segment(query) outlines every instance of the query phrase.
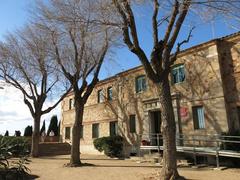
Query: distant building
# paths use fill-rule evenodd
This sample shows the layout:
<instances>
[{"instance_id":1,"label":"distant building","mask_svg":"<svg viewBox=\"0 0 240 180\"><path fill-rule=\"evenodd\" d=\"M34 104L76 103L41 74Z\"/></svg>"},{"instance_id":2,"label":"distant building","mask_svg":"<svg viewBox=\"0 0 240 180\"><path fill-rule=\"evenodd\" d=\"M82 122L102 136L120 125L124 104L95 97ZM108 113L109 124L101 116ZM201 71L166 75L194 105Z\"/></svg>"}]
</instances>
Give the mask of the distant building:
<instances>
[{"instance_id":1,"label":"distant building","mask_svg":"<svg viewBox=\"0 0 240 180\"><path fill-rule=\"evenodd\" d=\"M240 130L240 101L239 97L240 93L240 33L236 33L219 39L215 39L180 52L177 60L173 66L170 77L171 85L172 100L174 107L175 119L178 133L186 135L193 134L197 135L218 134L224 132ZM93 146L93 139L99 137L120 134L126 139L125 151L126 155L137 150L139 138L138 134L142 134L141 139L149 139L150 134L161 133L161 110L158 97L158 90L146 76L143 67L139 66L116 75L101 81L97 85L88 100L85 106L81 138L81 144L80 148L82 153L97 153ZM61 134L64 141L71 142L71 132L74 121L74 105L72 92L62 101L62 115ZM157 142L151 142L152 145Z\"/></svg>"}]
</instances>

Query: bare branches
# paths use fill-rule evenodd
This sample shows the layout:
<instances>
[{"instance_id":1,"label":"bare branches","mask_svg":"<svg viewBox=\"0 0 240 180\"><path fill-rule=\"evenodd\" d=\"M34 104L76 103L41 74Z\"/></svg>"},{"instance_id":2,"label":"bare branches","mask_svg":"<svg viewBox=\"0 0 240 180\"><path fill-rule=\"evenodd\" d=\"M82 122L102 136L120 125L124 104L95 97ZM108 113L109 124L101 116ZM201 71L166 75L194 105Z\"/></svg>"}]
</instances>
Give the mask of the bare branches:
<instances>
[{"instance_id":1,"label":"bare branches","mask_svg":"<svg viewBox=\"0 0 240 180\"><path fill-rule=\"evenodd\" d=\"M113 2L119 14L121 15L123 23L123 28L122 26L123 34L123 39L125 43L131 51L135 54L136 54L146 70L146 72L151 80L156 80L156 77L153 69L152 68L150 63L145 53L142 49L139 44L135 21L133 12L129 3L127 0L119 1L121 0L113 0ZM132 38L132 42L131 40Z\"/></svg>"},{"instance_id":2,"label":"bare branches","mask_svg":"<svg viewBox=\"0 0 240 180\"><path fill-rule=\"evenodd\" d=\"M176 52L171 56L170 61L170 66L176 61L177 57L178 53L179 54L181 46L184 44L189 42L191 37L192 37L192 33L195 28L196 27L192 27L190 30L188 35L187 38L179 43L177 43L177 45Z\"/></svg>"},{"instance_id":3,"label":"bare branches","mask_svg":"<svg viewBox=\"0 0 240 180\"><path fill-rule=\"evenodd\" d=\"M184 0L183 3L183 5L180 11L180 13L178 18L175 23L175 27L171 38L168 43L168 46L170 49L171 50L175 43L178 36L180 30L187 14L189 10L189 8L191 4L191 0Z\"/></svg>"},{"instance_id":4,"label":"bare branches","mask_svg":"<svg viewBox=\"0 0 240 180\"><path fill-rule=\"evenodd\" d=\"M50 92L55 88L55 94L60 96L62 100L61 95L57 94L56 87L60 85L59 74L56 69L56 63L53 63L49 53L49 44L45 35L42 30L34 26L26 26L25 28L7 36L7 40L3 43L1 43L0 58L0 75L7 83L20 90L24 97L24 102L28 107L34 119L37 115L38 117L42 115L42 108L45 101ZM57 100L56 104L49 108L48 112L54 108L61 101ZM54 98L58 99L57 96Z\"/></svg>"},{"instance_id":5,"label":"bare branches","mask_svg":"<svg viewBox=\"0 0 240 180\"><path fill-rule=\"evenodd\" d=\"M155 47L158 43L158 25L157 18L158 14L159 6L158 0L154 0L154 10L152 18L152 22L153 34L154 45Z\"/></svg>"},{"instance_id":6,"label":"bare branches","mask_svg":"<svg viewBox=\"0 0 240 180\"><path fill-rule=\"evenodd\" d=\"M164 41L164 45L166 45L169 39L169 37L172 31L172 29L175 23L176 18L179 12L179 4L178 0L175 0L175 3L172 10L172 14L169 22L168 25L167 29L165 33L163 43Z\"/></svg>"}]
</instances>

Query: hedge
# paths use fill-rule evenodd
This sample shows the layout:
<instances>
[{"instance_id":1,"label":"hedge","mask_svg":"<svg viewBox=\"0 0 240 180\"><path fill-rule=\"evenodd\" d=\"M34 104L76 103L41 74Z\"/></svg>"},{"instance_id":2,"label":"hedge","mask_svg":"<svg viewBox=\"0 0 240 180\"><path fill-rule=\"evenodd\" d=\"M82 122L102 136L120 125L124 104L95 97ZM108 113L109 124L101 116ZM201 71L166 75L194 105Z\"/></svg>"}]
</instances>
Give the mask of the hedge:
<instances>
[{"instance_id":1,"label":"hedge","mask_svg":"<svg viewBox=\"0 0 240 180\"><path fill-rule=\"evenodd\" d=\"M104 152L104 154L110 157L120 157L122 155L123 145L123 138L120 136L109 136L107 137L103 137L95 139L93 143L95 148L99 151L102 152Z\"/></svg>"}]
</instances>

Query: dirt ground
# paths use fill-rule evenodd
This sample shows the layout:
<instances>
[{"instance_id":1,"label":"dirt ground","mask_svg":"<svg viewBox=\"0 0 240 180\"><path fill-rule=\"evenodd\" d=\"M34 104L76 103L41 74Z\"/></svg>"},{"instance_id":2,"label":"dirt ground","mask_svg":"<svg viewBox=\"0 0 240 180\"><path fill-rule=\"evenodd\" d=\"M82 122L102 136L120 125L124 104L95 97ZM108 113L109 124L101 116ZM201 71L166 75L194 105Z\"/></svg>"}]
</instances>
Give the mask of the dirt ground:
<instances>
[{"instance_id":1,"label":"dirt ground","mask_svg":"<svg viewBox=\"0 0 240 180\"><path fill-rule=\"evenodd\" d=\"M32 162L28 166L31 170L31 174L38 176L38 180L91 180L146 180L153 179L160 170L159 166L152 163L139 163L133 160L129 159L124 160L112 159L107 158L104 156L100 156L82 155L82 163L89 163L89 166L71 168L63 166L69 162L69 156L65 156L45 157L35 159L31 159ZM214 170L210 168L197 168L183 167L179 169L179 173L188 179L195 180L240 180L240 169Z\"/></svg>"}]
</instances>

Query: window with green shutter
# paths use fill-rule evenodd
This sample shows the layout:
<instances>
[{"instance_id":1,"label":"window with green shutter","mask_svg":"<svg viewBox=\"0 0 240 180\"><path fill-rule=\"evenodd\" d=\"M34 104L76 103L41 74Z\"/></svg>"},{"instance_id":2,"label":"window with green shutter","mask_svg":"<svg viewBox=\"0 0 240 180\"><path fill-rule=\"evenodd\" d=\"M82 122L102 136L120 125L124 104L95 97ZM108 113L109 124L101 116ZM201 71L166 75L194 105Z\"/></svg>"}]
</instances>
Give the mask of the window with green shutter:
<instances>
[{"instance_id":1,"label":"window with green shutter","mask_svg":"<svg viewBox=\"0 0 240 180\"><path fill-rule=\"evenodd\" d=\"M100 103L104 102L104 93L102 89L100 90L98 90L98 103Z\"/></svg>"},{"instance_id":2,"label":"window with green shutter","mask_svg":"<svg viewBox=\"0 0 240 180\"><path fill-rule=\"evenodd\" d=\"M193 108L192 106L193 117L194 129L204 129L205 127L205 121L204 110L203 106L194 106Z\"/></svg>"},{"instance_id":3,"label":"window with green shutter","mask_svg":"<svg viewBox=\"0 0 240 180\"><path fill-rule=\"evenodd\" d=\"M140 75L142 76L138 76L136 79L135 86L136 84L136 93L138 93L146 90L147 88L146 82L146 78L145 75Z\"/></svg>"},{"instance_id":4,"label":"window with green shutter","mask_svg":"<svg viewBox=\"0 0 240 180\"><path fill-rule=\"evenodd\" d=\"M171 72L172 84L176 84L184 81L185 79L185 74L184 65L182 64L178 65L176 65L173 67Z\"/></svg>"},{"instance_id":5,"label":"window with green shutter","mask_svg":"<svg viewBox=\"0 0 240 180\"><path fill-rule=\"evenodd\" d=\"M107 97L110 102L113 98L112 91L112 87L108 87L107 92Z\"/></svg>"}]
</instances>

